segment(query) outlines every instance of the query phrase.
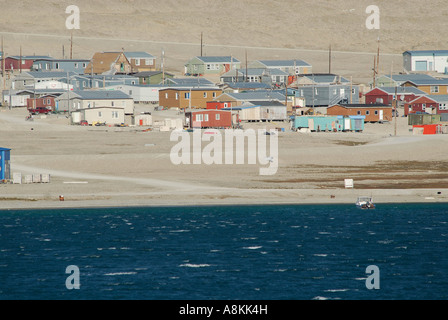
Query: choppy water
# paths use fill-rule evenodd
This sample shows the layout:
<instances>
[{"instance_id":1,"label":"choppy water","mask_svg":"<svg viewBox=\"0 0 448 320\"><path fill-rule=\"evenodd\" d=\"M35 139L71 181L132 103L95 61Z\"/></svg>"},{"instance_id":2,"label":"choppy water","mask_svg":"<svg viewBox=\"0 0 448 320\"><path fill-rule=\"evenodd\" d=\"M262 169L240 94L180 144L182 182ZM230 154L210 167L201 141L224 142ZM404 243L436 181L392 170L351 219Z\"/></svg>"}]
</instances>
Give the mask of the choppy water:
<instances>
[{"instance_id":1,"label":"choppy water","mask_svg":"<svg viewBox=\"0 0 448 320\"><path fill-rule=\"evenodd\" d=\"M137 208L0 211L0 299L227 299L281 300L298 299L448 299L448 204L399 204L393 205L379 205L375 211L362 211L350 205L262 206L156 208ZM366 267L375 264L380 270L380 290L366 289ZM66 266L74 265L79 268L80 290L68 290L66 286Z\"/></svg>"}]
</instances>

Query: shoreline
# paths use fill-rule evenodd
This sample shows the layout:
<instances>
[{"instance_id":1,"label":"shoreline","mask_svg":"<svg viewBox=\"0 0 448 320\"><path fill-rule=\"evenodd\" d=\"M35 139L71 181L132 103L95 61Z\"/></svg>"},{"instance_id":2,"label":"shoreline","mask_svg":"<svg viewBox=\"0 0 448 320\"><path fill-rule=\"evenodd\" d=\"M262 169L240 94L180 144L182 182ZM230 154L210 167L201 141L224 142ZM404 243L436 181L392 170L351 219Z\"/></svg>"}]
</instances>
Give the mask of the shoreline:
<instances>
[{"instance_id":1,"label":"shoreline","mask_svg":"<svg viewBox=\"0 0 448 320\"><path fill-rule=\"evenodd\" d=\"M378 205L385 204L425 204L448 203L448 189L372 189L367 192L359 192L355 189L346 190L322 189L317 190L309 189L295 189L295 193L302 193L302 198L298 199L294 201L286 197L281 197L268 199L262 194L273 190L256 190L255 193L259 193L258 197L253 197L242 199L229 197L224 199L194 199L188 195L174 201L171 199L149 199L129 198L126 200L114 198L97 200L70 200L70 195L64 201L43 199L13 200L2 200L0 196L1 207L0 212L12 210L42 210L75 209L130 208L179 208L202 207L231 207L236 206L240 207L253 206L289 206L312 205L354 205L357 197L369 195L373 197L374 203ZM240 190L240 192L249 192L246 190ZM309 194L314 194L313 198Z\"/></svg>"}]
</instances>

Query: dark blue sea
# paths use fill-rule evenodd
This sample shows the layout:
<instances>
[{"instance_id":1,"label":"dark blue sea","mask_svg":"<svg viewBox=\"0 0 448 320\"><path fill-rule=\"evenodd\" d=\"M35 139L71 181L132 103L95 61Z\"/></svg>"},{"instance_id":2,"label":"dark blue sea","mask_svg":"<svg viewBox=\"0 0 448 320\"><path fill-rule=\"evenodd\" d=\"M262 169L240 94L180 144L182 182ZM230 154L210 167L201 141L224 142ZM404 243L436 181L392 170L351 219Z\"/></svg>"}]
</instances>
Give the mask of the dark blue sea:
<instances>
[{"instance_id":1,"label":"dark blue sea","mask_svg":"<svg viewBox=\"0 0 448 320\"><path fill-rule=\"evenodd\" d=\"M378 204L376 210L362 211L351 205L252 206L127 208L43 210L16 210L0 211L0 299L71 299L234 300L391 299L448 299L448 204ZM67 266L77 266L80 289L68 289L65 282L72 273L66 273ZM370 265L378 266L378 289L367 289L366 280L370 275L366 269Z\"/></svg>"}]
</instances>

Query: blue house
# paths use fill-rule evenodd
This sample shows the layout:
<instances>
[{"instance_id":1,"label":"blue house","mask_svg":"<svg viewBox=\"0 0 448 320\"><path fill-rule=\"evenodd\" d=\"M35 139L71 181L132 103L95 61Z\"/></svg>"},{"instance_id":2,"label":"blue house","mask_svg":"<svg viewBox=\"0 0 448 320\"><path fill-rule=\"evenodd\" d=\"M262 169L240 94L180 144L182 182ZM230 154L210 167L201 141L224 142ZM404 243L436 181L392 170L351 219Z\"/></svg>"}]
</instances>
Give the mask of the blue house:
<instances>
[{"instance_id":1,"label":"blue house","mask_svg":"<svg viewBox=\"0 0 448 320\"><path fill-rule=\"evenodd\" d=\"M10 166L10 150L12 149L5 148L1 148L0 146L0 181L7 180L11 179Z\"/></svg>"},{"instance_id":2,"label":"blue house","mask_svg":"<svg viewBox=\"0 0 448 320\"><path fill-rule=\"evenodd\" d=\"M54 71L73 72L77 74L83 74L85 69L90 61L91 60L79 59L55 59L49 58L51 59L43 59L35 60L32 67L32 70L37 71Z\"/></svg>"}]
</instances>

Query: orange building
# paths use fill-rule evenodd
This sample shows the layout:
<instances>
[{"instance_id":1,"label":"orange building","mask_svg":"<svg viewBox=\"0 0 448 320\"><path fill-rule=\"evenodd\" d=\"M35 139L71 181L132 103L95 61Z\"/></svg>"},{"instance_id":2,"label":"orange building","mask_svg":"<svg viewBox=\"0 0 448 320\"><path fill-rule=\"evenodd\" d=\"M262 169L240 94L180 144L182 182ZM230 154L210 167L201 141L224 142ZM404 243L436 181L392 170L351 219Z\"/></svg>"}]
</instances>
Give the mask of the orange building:
<instances>
[{"instance_id":1,"label":"orange building","mask_svg":"<svg viewBox=\"0 0 448 320\"><path fill-rule=\"evenodd\" d=\"M194 109L207 109L207 102L214 99L222 94L222 90L217 88L208 88L204 87L202 88L170 88L164 89L159 91L159 106L164 107L173 108L186 109L190 107ZM190 101L190 94L191 96L191 104Z\"/></svg>"},{"instance_id":2,"label":"orange building","mask_svg":"<svg viewBox=\"0 0 448 320\"><path fill-rule=\"evenodd\" d=\"M391 121L393 112L392 111L392 106L381 104L338 104L327 108L327 115L338 116L351 116L356 115L365 116L365 122L374 122Z\"/></svg>"}]
</instances>

